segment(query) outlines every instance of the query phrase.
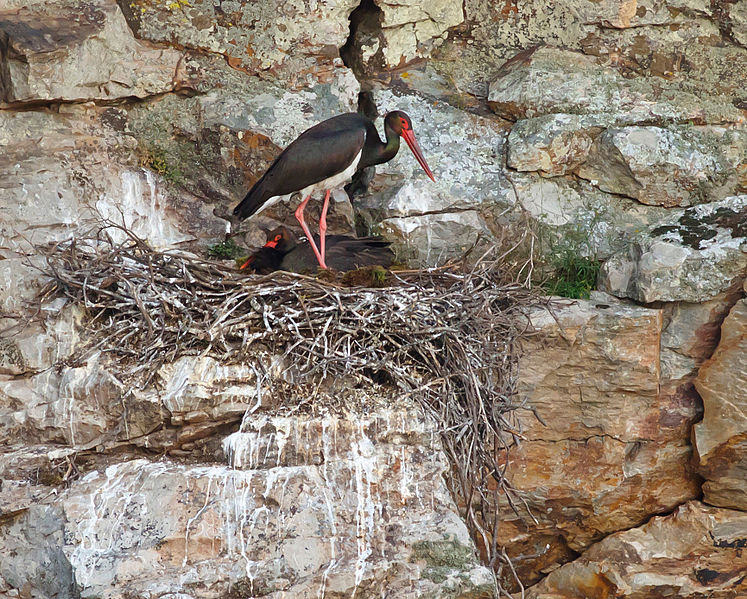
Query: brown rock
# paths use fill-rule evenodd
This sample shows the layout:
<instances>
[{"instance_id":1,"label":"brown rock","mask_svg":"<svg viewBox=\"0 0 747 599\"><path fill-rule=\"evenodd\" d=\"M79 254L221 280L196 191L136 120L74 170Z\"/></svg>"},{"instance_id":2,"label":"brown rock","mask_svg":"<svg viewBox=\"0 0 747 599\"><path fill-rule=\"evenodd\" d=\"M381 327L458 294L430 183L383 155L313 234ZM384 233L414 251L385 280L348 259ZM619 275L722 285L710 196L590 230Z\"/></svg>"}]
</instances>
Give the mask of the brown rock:
<instances>
[{"instance_id":1,"label":"brown rock","mask_svg":"<svg viewBox=\"0 0 747 599\"><path fill-rule=\"evenodd\" d=\"M537 522L519 505L518 516L507 504L502 510L501 541L516 560L516 567L524 583L532 583L556 563L566 561L608 533L640 524L652 514L665 512L700 493L697 477L688 464L691 453L686 426L670 427L666 422L683 418L682 406L671 406L659 396L659 346L662 322L661 311L622 303L600 294L595 301L578 301L558 307L553 313L533 313L532 322L541 333L540 340L527 343L520 364L520 391L546 424L539 423L531 413L518 416L517 426L524 439L510 450L508 458L508 478Z\"/></svg>"},{"instance_id":2,"label":"brown rock","mask_svg":"<svg viewBox=\"0 0 747 599\"><path fill-rule=\"evenodd\" d=\"M543 581L529 589L527 599L604 599L612 597L639 599L658 597L733 599L747 595L747 554L743 549L747 540L747 513L710 507L694 501L680 507L671 515L653 518L643 526L611 535L586 551L580 558L552 572Z\"/></svg>"},{"instance_id":3,"label":"brown rock","mask_svg":"<svg viewBox=\"0 0 747 599\"><path fill-rule=\"evenodd\" d=\"M700 462L700 472L708 480L704 485L704 500L715 505L747 510L747 300L742 299L734 306L722 325L720 343L714 354L700 369L695 385L703 400L704 408L703 421L694 426L694 440Z\"/></svg>"}]
</instances>

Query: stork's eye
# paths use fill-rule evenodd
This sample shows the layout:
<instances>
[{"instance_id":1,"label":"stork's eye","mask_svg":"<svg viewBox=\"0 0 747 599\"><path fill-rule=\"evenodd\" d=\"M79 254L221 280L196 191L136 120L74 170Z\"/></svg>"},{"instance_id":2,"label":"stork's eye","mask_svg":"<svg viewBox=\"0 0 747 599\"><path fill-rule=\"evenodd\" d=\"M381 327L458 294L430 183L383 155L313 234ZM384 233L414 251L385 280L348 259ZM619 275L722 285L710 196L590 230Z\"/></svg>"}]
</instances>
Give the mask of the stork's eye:
<instances>
[{"instance_id":1,"label":"stork's eye","mask_svg":"<svg viewBox=\"0 0 747 599\"><path fill-rule=\"evenodd\" d=\"M407 130L409 127L407 122L405 119L401 119L401 124L403 129Z\"/></svg>"},{"instance_id":2,"label":"stork's eye","mask_svg":"<svg viewBox=\"0 0 747 599\"><path fill-rule=\"evenodd\" d=\"M279 234L275 236L274 241L279 242L281 240L282 236L282 235Z\"/></svg>"}]
</instances>

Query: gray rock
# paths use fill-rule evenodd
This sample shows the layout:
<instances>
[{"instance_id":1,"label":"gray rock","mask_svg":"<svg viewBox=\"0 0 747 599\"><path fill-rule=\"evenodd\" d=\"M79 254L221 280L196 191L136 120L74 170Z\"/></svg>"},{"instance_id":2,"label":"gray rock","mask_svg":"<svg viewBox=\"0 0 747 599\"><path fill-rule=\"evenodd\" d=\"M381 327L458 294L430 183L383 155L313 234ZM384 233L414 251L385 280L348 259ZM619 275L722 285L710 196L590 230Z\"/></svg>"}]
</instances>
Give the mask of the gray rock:
<instances>
[{"instance_id":1,"label":"gray rock","mask_svg":"<svg viewBox=\"0 0 747 599\"><path fill-rule=\"evenodd\" d=\"M442 264L449 259L461 256L480 239L487 240L492 234L478 212L471 210L460 211L414 216L386 218L378 224L376 230L386 238L394 242L397 260L415 267L427 268Z\"/></svg>"},{"instance_id":2,"label":"gray rock","mask_svg":"<svg viewBox=\"0 0 747 599\"><path fill-rule=\"evenodd\" d=\"M665 2L657 0L644 0L640 2L632 3L619 0L604 0L597 2L586 0L577 3L577 18L584 23L619 29L638 28L648 25L664 25L679 22L679 11L687 10L697 13L710 13L711 7L710 3L702 0L672 0Z\"/></svg>"},{"instance_id":3,"label":"gray rock","mask_svg":"<svg viewBox=\"0 0 747 599\"><path fill-rule=\"evenodd\" d=\"M72 568L62 549L64 532L63 514L59 508L46 506L34 506L19 518L0 527L0 591L4 591L4 597L23 597L25 593L38 598L74 599L78 596L75 589Z\"/></svg>"},{"instance_id":4,"label":"gray rock","mask_svg":"<svg viewBox=\"0 0 747 599\"><path fill-rule=\"evenodd\" d=\"M83 3L71 0L40 1L36 0L0 10L0 68L5 74L0 85L0 101L12 103L34 101L111 99L154 95L190 86L187 75L181 68L182 53L172 49L157 49L134 38L115 0L87 0Z\"/></svg>"},{"instance_id":5,"label":"gray rock","mask_svg":"<svg viewBox=\"0 0 747 599\"><path fill-rule=\"evenodd\" d=\"M385 67L397 67L418 57L427 56L446 39L448 29L460 24L464 20L463 3L457 0L438 0L426 3L415 0L405 0L394 3L383 0L379 0L375 3L380 7L382 15L381 24L383 41L382 50Z\"/></svg>"},{"instance_id":6,"label":"gray rock","mask_svg":"<svg viewBox=\"0 0 747 599\"><path fill-rule=\"evenodd\" d=\"M743 277L747 264L747 253L744 246L747 241L747 196L735 196L722 201L678 211L672 216L636 239L628 251L614 255L603 265L599 280L600 288L619 297L628 297L640 302L669 301L701 302L717 296Z\"/></svg>"},{"instance_id":7,"label":"gray rock","mask_svg":"<svg viewBox=\"0 0 747 599\"><path fill-rule=\"evenodd\" d=\"M738 173L747 166L747 132L742 128L704 127L628 127L620 129L611 128L598 137L585 162L578 169L578 175L591 181L605 191L632 197L643 203L669 207L690 205L723 198L740 190L741 183Z\"/></svg>"},{"instance_id":8,"label":"gray rock","mask_svg":"<svg viewBox=\"0 0 747 599\"><path fill-rule=\"evenodd\" d=\"M566 114L553 114L540 117L519 120L512 129L508 139L508 166L520 171L540 171L547 176L559 175L571 172L586 160L595 137L602 131L602 119L580 115Z\"/></svg>"},{"instance_id":9,"label":"gray rock","mask_svg":"<svg viewBox=\"0 0 747 599\"><path fill-rule=\"evenodd\" d=\"M193 62L202 71L210 74L212 88L201 95L191 98L168 96L159 101L132 107L121 115L125 123L125 131L137 140L139 154L176 187L188 190L191 194L216 204L227 216L286 145L312 125L338 114L355 110L359 86L348 69L338 69L328 83L312 82L302 90L293 92L277 83L246 76L213 59L196 57ZM283 204L242 225L248 242L264 244L264 236L257 228L256 223L271 228L279 221L292 226L296 223L291 212L291 201ZM337 193L329 214L330 232L350 233L353 227L351 206L344 194ZM223 232L219 228L205 226L211 219L198 213L193 220L202 226L194 232L203 237L216 237ZM193 213L204 208L202 202L184 202L183 210ZM310 203L307 219L310 223L321 209L321 202ZM272 223L264 217L273 217Z\"/></svg>"},{"instance_id":10,"label":"gray rock","mask_svg":"<svg viewBox=\"0 0 747 599\"><path fill-rule=\"evenodd\" d=\"M344 44L349 34L349 15L358 4L357 0L323 0L311 3L285 3L281 5L243 0L236 0L229 3L216 4L211 0L178 1L170 3L126 2L121 3L127 19L140 38L160 43L195 49L208 53L225 56L232 67L249 74L262 74L265 78L281 82L297 91L305 88L310 84L327 81L338 76L338 71L346 70L339 57L338 48Z\"/></svg>"},{"instance_id":11,"label":"gray rock","mask_svg":"<svg viewBox=\"0 0 747 599\"><path fill-rule=\"evenodd\" d=\"M575 52L545 46L519 54L505 63L497 77L490 85L488 101L492 109L502 116L513 120L555 113L567 113L581 115L601 115L617 125L625 125L655 122L660 123L679 122L717 123L740 122L742 114L725 98L714 97L707 100L665 82L655 82L645 78L626 79L612 68L600 65L594 58Z\"/></svg>"},{"instance_id":12,"label":"gray rock","mask_svg":"<svg viewBox=\"0 0 747 599\"><path fill-rule=\"evenodd\" d=\"M0 145L5 151L5 159L0 164L0 180L6 191L6 201L0 207L0 251L28 250L28 241L35 243L64 240L75 234L90 230L103 216L125 224L157 248L194 239L195 230L209 231L217 225L215 217L196 218L199 207L187 214L180 209L185 199L170 192L162 177L137 165L134 140L109 126L107 110L91 106L69 106L57 113L28 111L18 112L0 111Z\"/></svg>"},{"instance_id":13,"label":"gray rock","mask_svg":"<svg viewBox=\"0 0 747 599\"><path fill-rule=\"evenodd\" d=\"M508 173L518 198L518 204L532 216L535 222L535 231L540 247L552 254L557 254L559 250L568 250L574 254L599 260L604 260L614 253L627 248L632 237L659 221L666 215L666 209L656 206L647 206L629 199L609 195L595 188L585 181L571 180L561 177L545 178L533 173Z\"/></svg>"}]
</instances>

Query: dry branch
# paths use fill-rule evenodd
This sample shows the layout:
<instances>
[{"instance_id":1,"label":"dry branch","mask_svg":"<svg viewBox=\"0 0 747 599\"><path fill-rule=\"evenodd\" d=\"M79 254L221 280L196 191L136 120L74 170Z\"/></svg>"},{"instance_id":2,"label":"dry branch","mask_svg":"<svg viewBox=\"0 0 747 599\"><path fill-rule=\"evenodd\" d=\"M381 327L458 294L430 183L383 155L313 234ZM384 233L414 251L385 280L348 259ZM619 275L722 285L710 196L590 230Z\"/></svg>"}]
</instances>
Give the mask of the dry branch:
<instances>
[{"instance_id":1,"label":"dry branch","mask_svg":"<svg viewBox=\"0 0 747 599\"><path fill-rule=\"evenodd\" d=\"M519 435L512 417L522 406L516 395L517 365L521 339L527 334L527 310L545 301L517 281L525 264L510 272L504 267L505 248L486 253L471 267L460 261L438 269L395 273L387 288L350 288L304 276L278 272L265 276L248 276L222 264L174 250L157 251L122 226L108 221L88 236L42 249L56 290L87 308L90 342L85 352L104 351L127 363L120 374L133 387L146 387L162 365L189 354L211 355L220 360L252 362L259 351L280 355L295 380L316 381L314 394L331 385L386 382L414 398L440 423L444 447L452 463L452 488L460 496L469 525L493 567L513 571L497 539L499 494L516 502L505 476L505 455Z\"/></svg>"}]
</instances>

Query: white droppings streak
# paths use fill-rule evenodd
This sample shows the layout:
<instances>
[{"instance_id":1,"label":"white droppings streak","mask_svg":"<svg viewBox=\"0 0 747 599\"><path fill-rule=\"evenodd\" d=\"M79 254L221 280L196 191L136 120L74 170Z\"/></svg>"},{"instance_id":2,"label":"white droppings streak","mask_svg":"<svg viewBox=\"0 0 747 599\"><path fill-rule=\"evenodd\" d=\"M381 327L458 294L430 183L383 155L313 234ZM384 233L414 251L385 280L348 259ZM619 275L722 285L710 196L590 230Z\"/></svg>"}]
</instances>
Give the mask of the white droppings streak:
<instances>
[{"instance_id":1,"label":"white droppings streak","mask_svg":"<svg viewBox=\"0 0 747 599\"><path fill-rule=\"evenodd\" d=\"M127 171L121 174L122 186L121 197L112 197L107 194L102 194L96 204L96 208L103 217L125 226L133 232L146 240L155 247L164 247L193 239L192 236L181 233L171 221L164 209L165 199L157 185L157 181L153 173L145 168L137 171ZM122 231L111 229L110 234L116 243L125 240L126 234Z\"/></svg>"},{"instance_id":2,"label":"white droppings streak","mask_svg":"<svg viewBox=\"0 0 747 599\"><path fill-rule=\"evenodd\" d=\"M356 564L355 587L352 598L361 583L365 574L367 558L372 554L371 542L374 532L374 515L377 510L377 504L372 495L372 484L374 477L376 461L373 443L364 433L364 421L358 421L358 439L352 442L352 452L354 471L355 490L357 495L356 514L356 529L357 551L358 556Z\"/></svg>"}]
</instances>

